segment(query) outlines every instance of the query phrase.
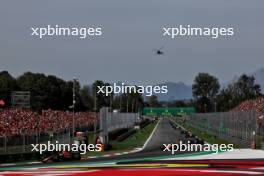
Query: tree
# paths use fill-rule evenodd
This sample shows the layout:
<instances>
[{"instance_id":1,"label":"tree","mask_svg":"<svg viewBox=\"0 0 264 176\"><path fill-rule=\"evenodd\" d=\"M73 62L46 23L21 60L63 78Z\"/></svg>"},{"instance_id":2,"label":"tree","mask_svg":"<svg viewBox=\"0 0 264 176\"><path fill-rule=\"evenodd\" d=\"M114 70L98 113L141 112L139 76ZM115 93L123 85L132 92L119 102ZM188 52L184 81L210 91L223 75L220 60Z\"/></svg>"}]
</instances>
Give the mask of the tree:
<instances>
[{"instance_id":1,"label":"tree","mask_svg":"<svg viewBox=\"0 0 264 176\"><path fill-rule=\"evenodd\" d=\"M37 73L26 72L17 79L17 83L22 91L30 91L31 97L31 108L34 110L49 109L65 110L69 110L69 106L73 105L72 104L73 86L72 80L67 82L61 79L51 75L47 76L43 74ZM82 105L80 94L80 84L76 80L75 84L76 104L76 110L82 110L83 106Z\"/></svg>"},{"instance_id":2,"label":"tree","mask_svg":"<svg viewBox=\"0 0 264 176\"><path fill-rule=\"evenodd\" d=\"M222 111L226 111L231 109L236 106L237 106L242 102L246 100L253 99L259 96L261 96L261 92L260 85L256 84L255 85L255 80L254 76L248 76L244 74L242 75L241 75L237 81L231 84L229 84L227 88L222 89L217 98L218 109Z\"/></svg>"},{"instance_id":3,"label":"tree","mask_svg":"<svg viewBox=\"0 0 264 176\"><path fill-rule=\"evenodd\" d=\"M238 99L239 98L241 99L239 100L244 100L251 99L257 97L261 95L261 90L260 85L256 84L255 85L255 80L254 76L247 76L246 74L242 74L244 75L241 75L237 82L234 85L234 89Z\"/></svg>"},{"instance_id":4,"label":"tree","mask_svg":"<svg viewBox=\"0 0 264 176\"><path fill-rule=\"evenodd\" d=\"M80 92L80 94L83 106L85 111L91 111L93 110L94 102L94 101L91 89L90 87L86 85L85 87L84 85Z\"/></svg>"},{"instance_id":5,"label":"tree","mask_svg":"<svg viewBox=\"0 0 264 176\"><path fill-rule=\"evenodd\" d=\"M168 105L168 107L186 107L193 106L191 100L190 102L182 100L175 100L167 103Z\"/></svg>"},{"instance_id":6,"label":"tree","mask_svg":"<svg viewBox=\"0 0 264 176\"><path fill-rule=\"evenodd\" d=\"M133 93L133 92L129 94L131 98L130 97L131 111L129 112L137 112L143 108L144 104L144 99L142 95L143 94L141 94L137 92Z\"/></svg>"},{"instance_id":7,"label":"tree","mask_svg":"<svg viewBox=\"0 0 264 176\"><path fill-rule=\"evenodd\" d=\"M195 98L196 102L197 110L201 112L205 112L210 111L213 109L213 102L216 97L217 93L219 92L220 86L219 82L217 78L207 73L199 73L195 78L192 87L193 97Z\"/></svg>"},{"instance_id":8,"label":"tree","mask_svg":"<svg viewBox=\"0 0 264 176\"><path fill-rule=\"evenodd\" d=\"M227 88L223 88L217 96L216 100L217 106L217 111L226 111L230 109L232 107L233 107L232 103L234 103L234 96L232 92L232 89L229 85Z\"/></svg>"},{"instance_id":9,"label":"tree","mask_svg":"<svg viewBox=\"0 0 264 176\"><path fill-rule=\"evenodd\" d=\"M137 112L141 109L142 109L144 103L143 102L143 98L141 94L137 92L133 92L129 93L126 93L122 95L122 102L123 100L122 106L123 104L122 109L122 111L125 112Z\"/></svg>"},{"instance_id":10,"label":"tree","mask_svg":"<svg viewBox=\"0 0 264 176\"><path fill-rule=\"evenodd\" d=\"M99 108L105 107L109 107L110 103L110 96L106 96L106 94L101 92L99 92L99 87L102 87L110 84L106 83L104 83L104 82L100 80L96 80L93 84L92 86L93 88L93 97L96 97L96 111L98 111L101 109Z\"/></svg>"},{"instance_id":11,"label":"tree","mask_svg":"<svg viewBox=\"0 0 264 176\"><path fill-rule=\"evenodd\" d=\"M157 107L158 105L158 101L157 96L153 95L149 97L148 100L148 106L151 107Z\"/></svg>"},{"instance_id":12,"label":"tree","mask_svg":"<svg viewBox=\"0 0 264 176\"><path fill-rule=\"evenodd\" d=\"M22 91L30 91L31 97L31 107L34 109L39 109L44 108L45 102L44 102L46 94L45 81L45 75L43 74L36 73L36 74L29 72L27 72L25 73L19 77L18 76L17 82Z\"/></svg>"},{"instance_id":13,"label":"tree","mask_svg":"<svg viewBox=\"0 0 264 176\"><path fill-rule=\"evenodd\" d=\"M6 106L9 106L11 102L11 92L16 90L17 89L18 89L16 82L16 81L7 71L3 71L1 72L0 73L0 99L3 99L6 104Z\"/></svg>"}]
</instances>

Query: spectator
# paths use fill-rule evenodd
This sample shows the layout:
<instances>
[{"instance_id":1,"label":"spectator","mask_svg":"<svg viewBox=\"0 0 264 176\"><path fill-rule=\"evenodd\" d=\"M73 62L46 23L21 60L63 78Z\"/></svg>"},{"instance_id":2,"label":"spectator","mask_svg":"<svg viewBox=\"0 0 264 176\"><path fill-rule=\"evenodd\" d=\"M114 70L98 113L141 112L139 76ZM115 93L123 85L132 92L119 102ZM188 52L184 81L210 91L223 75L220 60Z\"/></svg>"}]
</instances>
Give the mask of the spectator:
<instances>
[{"instance_id":1,"label":"spectator","mask_svg":"<svg viewBox=\"0 0 264 176\"><path fill-rule=\"evenodd\" d=\"M240 105L233 109L233 111L255 111L257 114L257 122L260 126L260 127L264 128L264 117L263 119L264 113L264 97L259 97L259 98L252 100L248 100L241 103Z\"/></svg>"},{"instance_id":2,"label":"spectator","mask_svg":"<svg viewBox=\"0 0 264 176\"><path fill-rule=\"evenodd\" d=\"M41 114L29 110L21 109L2 109L0 112L0 137L3 136L33 135L39 133L52 131L53 132L70 129L72 128L72 120L73 116L72 112L65 111L43 110ZM97 118L95 120L95 115L91 113L85 112L78 112L74 114L75 122L75 127L85 127L92 126Z\"/></svg>"}]
</instances>

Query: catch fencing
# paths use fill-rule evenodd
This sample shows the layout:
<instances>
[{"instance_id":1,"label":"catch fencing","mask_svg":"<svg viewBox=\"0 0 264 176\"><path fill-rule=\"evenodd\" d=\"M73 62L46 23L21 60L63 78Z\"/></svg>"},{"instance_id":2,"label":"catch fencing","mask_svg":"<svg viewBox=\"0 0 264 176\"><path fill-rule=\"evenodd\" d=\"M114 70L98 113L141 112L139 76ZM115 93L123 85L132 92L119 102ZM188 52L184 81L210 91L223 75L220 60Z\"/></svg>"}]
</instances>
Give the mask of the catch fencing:
<instances>
[{"instance_id":1,"label":"catch fencing","mask_svg":"<svg viewBox=\"0 0 264 176\"><path fill-rule=\"evenodd\" d=\"M136 122L139 122L139 114L137 113L114 113L108 112L106 115L107 123L107 127L108 131L112 131L116 129L125 128L129 128L135 125Z\"/></svg>"},{"instance_id":2,"label":"catch fencing","mask_svg":"<svg viewBox=\"0 0 264 176\"><path fill-rule=\"evenodd\" d=\"M70 143L71 139L71 131L67 130L62 130L64 131L56 132L42 133L34 135L29 135L9 136L4 136L0 137L0 154L8 154L31 152L32 148L31 144L36 144L43 143L41 144L47 143L47 141L53 142L57 141L64 144L66 143Z\"/></svg>"},{"instance_id":3,"label":"catch fencing","mask_svg":"<svg viewBox=\"0 0 264 176\"><path fill-rule=\"evenodd\" d=\"M62 144L72 143L73 141L73 135L72 130L70 127L69 129L50 131L43 132L32 135L25 134L25 135L0 136L0 155L3 154L9 154L22 153L31 152L32 148L32 144L47 144L48 141L52 142L50 143L54 143L57 141ZM93 130L94 126L83 124L76 124L75 129L77 131L81 131L85 132Z\"/></svg>"},{"instance_id":4,"label":"catch fencing","mask_svg":"<svg viewBox=\"0 0 264 176\"><path fill-rule=\"evenodd\" d=\"M255 140L256 136L263 136L262 129L257 123L257 114L253 110L249 112L231 112L209 113L195 113L190 115L187 121L188 124L194 127L213 135L217 136L226 140L232 142L241 146L250 146L253 140Z\"/></svg>"},{"instance_id":5,"label":"catch fencing","mask_svg":"<svg viewBox=\"0 0 264 176\"><path fill-rule=\"evenodd\" d=\"M57 141L64 144L73 142L73 138L72 129L68 127L68 129L61 130L59 131L55 129L52 131L41 132L33 135L26 134L24 135L0 136L0 154L9 154L20 153L31 152L32 148L31 144L38 144L42 143L43 144L49 142L54 143ZM90 132L94 130L94 133L97 133L97 124L100 125L99 128L100 135L104 138L104 140L108 141L108 132L118 129L125 128L132 128L136 123L141 121L138 113L121 113L109 112L107 107L100 110L100 114L93 115L97 120L94 121L94 124L80 124L77 120L75 123L75 131L81 131L85 132L90 131ZM98 115L100 116L100 124L97 123Z\"/></svg>"},{"instance_id":6,"label":"catch fencing","mask_svg":"<svg viewBox=\"0 0 264 176\"><path fill-rule=\"evenodd\" d=\"M108 133L114 130L124 128L130 128L134 126L135 124L136 123L141 121L141 118L139 118L139 114L137 113L127 113L113 112L109 112L108 108L101 108L100 113L100 128L101 132L100 136L104 139L102 139L104 143L108 143Z\"/></svg>"}]
</instances>

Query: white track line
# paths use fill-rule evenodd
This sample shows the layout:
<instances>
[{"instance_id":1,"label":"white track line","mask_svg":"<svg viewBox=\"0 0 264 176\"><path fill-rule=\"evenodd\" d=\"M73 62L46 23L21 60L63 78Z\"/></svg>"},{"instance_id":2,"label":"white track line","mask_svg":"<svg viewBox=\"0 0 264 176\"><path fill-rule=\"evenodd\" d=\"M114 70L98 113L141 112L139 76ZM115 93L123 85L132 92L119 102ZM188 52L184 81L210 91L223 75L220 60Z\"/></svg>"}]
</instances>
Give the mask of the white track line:
<instances>
[{"instance_id":1,"label":"white track line","mask_svg":"<svg viewBox=\"0 0 264 176\"><path fill-rule=\"evenodd\" d=\"M141 149L141 150L138 151L144 150L148 143L152 137L154 133L155 132L157 127L161 120L159 120L159 121L156 125L151 134L146 141Z\"/></svg>"}]
</instances>

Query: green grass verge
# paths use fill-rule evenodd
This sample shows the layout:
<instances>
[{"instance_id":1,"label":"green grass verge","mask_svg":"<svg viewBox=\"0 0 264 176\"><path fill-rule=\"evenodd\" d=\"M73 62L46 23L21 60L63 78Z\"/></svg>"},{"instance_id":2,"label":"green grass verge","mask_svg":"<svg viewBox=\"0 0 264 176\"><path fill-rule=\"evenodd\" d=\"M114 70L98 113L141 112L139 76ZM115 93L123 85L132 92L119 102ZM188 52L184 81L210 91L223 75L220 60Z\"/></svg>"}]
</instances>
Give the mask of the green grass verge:
<instances>
[{"instance_id":1,"label":"green grass verge","mask_svg":"<svg viewBox=\"0 0 264 176\"><path fill-rule=\"evenodd\" d=\"M234 148L240 148L242 147L236 144L232 143L231 143L228 141L220 138L214 135L209 134L206 132L193 127L185 123L183 123L179 121L175 121L175 119L170 119L174 122L180 125L187 130L191 132L195 135L202 139L210 144L233 144Z\"/></svg>"},{"instance_id":2,"label":"green grass verge","mask_svg":"<svg viewBox=\"0 0 264 176\"><path fill-rule=\"evenodd\" d=\"M153 122L155 123L151 123L142 129L137 130L136 133L133 134L129 137L123 141L121 142L114 141L110 141L110 144L113 146L111 150L102 152L88 152L82 156L99 156L114 153L123 152L128 151L137 147L142 147L149 136L153 130L157 122ZM7 151L6 153L3 148L0 148L0 155L3 154L10 154L21 153L24 151L23 146L11 146L13 147L8 146ZM88 135L88 143L91 144L95 144L95 136L93 132L89 132ZM32 146L30 145L26 145L25 147L25 151L28 152L30 152L32 148ZM95 135L98 136L98 134Z\"/></svg>"},{"instance_id":3,"label":"green grass verge","mask_svg":"<svg viewBox=\"0 0 264 176\"><path fill-rule=\"evenodd\" d=\"M256 146L258 149L263 147L262 146L261 147L262 143L264 143L264 136L262 135L263 136L259 135L256 135Z\"/></svg>"},{"instance_id":4,"label":"green grass verge","mask_svg":"<svg viewBox=\"0 0 264 176\"><path fill-rule=\"evenodd\" d=\"M137 132L133 134L123 141L120 142L116 141L110 141L110 145L111 144L113 148L111 149L115 150L132 149L138 147L142 147L149 136L153 130L157 123L155 122L156 123L151 123L145 127L136 131Z\"/></svg>"},{"instance_id":5,"label":"green grass verge","mask_svg":"<svg viewBox=\"0 0 264 176\"><path fill-rule=\"evenodd\" d=\"M138 147L142 147L147 139L149 137L157 123L158 122L156 122L148 124L145 128L139 129L133 134L126 139L120 142L116 141L109 141L109 142L112 146L111 150L106 151L102 152L89 152L82 156L100 156L115 153L125 152L133 149ZM90 134L89 137L89 141L90 143L94 143L94 139L93 134Z\"/></svg>"}]
</instances>

